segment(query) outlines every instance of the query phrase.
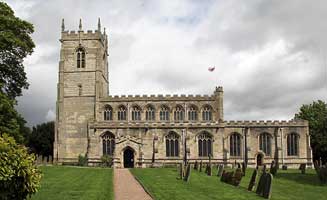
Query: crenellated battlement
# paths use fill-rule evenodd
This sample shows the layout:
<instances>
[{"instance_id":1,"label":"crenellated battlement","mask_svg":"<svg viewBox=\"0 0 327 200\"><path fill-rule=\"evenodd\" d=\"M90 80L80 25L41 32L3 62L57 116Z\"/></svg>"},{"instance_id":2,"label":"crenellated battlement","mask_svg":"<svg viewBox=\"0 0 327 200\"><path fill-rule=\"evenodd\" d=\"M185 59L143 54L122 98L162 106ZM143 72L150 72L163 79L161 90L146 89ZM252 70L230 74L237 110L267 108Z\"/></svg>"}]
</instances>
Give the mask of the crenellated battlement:
<instances>
[{"instance_id":1,"label":"crenellated battlement","mask_svg":"<svg viewBox=\"0 0 327 200\"><path fill-rule=\"evenodd\" d=\"M227 127L231 126L230 127L236 126L235 127L243 126L241 127L254 126L308 126L308 121L304 120L291 120L285 121L287 120L268 120L250 121L246 120L242 121L236 121L233 120L229 121L224 121L224 122Z\"/></svg>"},{"instance_id":2,"label":"crenellated battlement","mask_svg":"<svg viewBox=\"0 0 327 200\"><path fill-rule=\"evenodd\" d=\"M65 30L64 20L63 18L62 23L61 40L71 40L88 39L90 40L95 39L103 41L106 40L107 34L106 36L105 27L103 33L101 31L101 26L100 19L98 19L98 29L96 30L87 30L86 33L83 29L82 31L82 23L80 18L79 30L78 31L72 30Z\"/></svg>"},{"instance_id":3,"label":"crenellated battlement","mask_svg":"<svg viewBox=\"0 0 327 200\"><path fill-rule=\"evenodd\" d=\"M157 95L152 94L150 95L120 95L109 96L101 99L101 101L127 101L214 101L216 97L215 95L189 95L183 94L179 95L175 94L171 95L169 94L165 95L161 94L157 94Z\"/></svg>"}]
</instances>

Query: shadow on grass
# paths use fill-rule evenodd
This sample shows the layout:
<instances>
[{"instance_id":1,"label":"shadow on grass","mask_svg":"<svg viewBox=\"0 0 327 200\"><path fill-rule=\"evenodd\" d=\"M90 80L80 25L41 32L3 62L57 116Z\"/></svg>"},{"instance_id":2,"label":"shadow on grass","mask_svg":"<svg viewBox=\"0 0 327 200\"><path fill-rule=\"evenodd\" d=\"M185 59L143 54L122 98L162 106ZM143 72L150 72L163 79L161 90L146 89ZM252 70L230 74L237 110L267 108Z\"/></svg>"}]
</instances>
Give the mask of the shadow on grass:
<instances>
[{"instance_id":1,"label":"shadow on grass","mask_svg":"<svg viewBox=\"0 0 327 200\"><path fill-rule=\"evenodd\" d=\"M295 182L305 185L312 185L319 186L321 185L316 174L309 174L291 173L284 173L280 172L273 178L280 179L284 179Z\"/></svg>"}]
</instances>

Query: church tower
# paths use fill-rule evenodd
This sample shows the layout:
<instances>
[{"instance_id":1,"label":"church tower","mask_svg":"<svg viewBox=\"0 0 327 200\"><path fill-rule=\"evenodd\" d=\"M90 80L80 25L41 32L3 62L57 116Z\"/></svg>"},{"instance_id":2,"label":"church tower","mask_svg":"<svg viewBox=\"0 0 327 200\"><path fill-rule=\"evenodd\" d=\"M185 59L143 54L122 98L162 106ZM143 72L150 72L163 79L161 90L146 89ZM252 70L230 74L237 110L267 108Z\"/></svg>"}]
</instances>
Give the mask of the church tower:
<instances>
[{"instance_id":1,"label":"church tower","mask_svg":"<svg viewBox=\"0 0 327 200\"><path fill-rule=\"evenodd\" d=\"M65 162L76 162L79 154L86 154L88 147L88 123L96 120L96 107L101 97L108 97L108 63L107 59L108 55L108 42L105 30L101 33L101 24L99 18L97 30L84 32L82 28L82 21L79 22L79 28L78 32L65 30L64 20L62 20L61 44L59 67L59 73L57 89L56 118L55 138L54 147L54 160L60 163Z\"/></svg>"}]
</instances>

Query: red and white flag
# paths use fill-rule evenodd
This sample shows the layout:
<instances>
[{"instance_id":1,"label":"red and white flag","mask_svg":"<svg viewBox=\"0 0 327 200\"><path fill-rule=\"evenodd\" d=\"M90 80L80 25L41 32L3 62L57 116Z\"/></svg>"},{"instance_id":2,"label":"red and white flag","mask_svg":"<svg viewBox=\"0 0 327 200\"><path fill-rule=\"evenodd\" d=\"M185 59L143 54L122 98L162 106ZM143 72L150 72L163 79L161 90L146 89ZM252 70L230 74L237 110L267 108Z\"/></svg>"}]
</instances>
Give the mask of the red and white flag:
<instances>
[{"instance_id":1,"label":"red and white flag","mask_svg":"<svg viewBox=\"0 0 327 200\"><path fill-rule=\"evenodd\" d=\"M213 72L215 69L215 65L214 67L210 67L209 66L208 71Z\"/></svg>"}]
</instances>

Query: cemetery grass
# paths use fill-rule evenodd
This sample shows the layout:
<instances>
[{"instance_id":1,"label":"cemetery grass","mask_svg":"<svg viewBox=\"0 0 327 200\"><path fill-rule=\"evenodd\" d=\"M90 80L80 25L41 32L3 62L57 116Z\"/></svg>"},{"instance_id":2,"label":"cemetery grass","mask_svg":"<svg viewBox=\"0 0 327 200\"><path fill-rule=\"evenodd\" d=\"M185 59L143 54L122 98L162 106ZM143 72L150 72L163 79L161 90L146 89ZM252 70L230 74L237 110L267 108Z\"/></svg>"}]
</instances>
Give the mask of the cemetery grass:
<instances>
[{"instance_id":1,"label":"cemetery grass","mask_svg":"<svg viewBox=\"0 0 327 200\"><path fill-rule=\"evenodd\" d=\"M102 168L58 166L42 166L41 169L43 174L41 182L41 187L37 193L32 196L31 200L45 200L43 199L52 200L69 200L84 200L95 199L100 200L109 199L113 199L113 173L112 169L106 168Z\"/></svg>"},{"instance_id":2,"label":"cemetery grass","mask_svg":"<svg viewBox=\"0 0 327 200\"><path fill-rule=\"evenodd\" d=\"M216 167L213 167L213 176L208 176L203 172L192 170L190 181L187 183L178 179L179 170L178 172L176 168L163 168L131 169L131 171L153 196L158 200L186 199L190 200L223 199L264 199L256 195L255 190L249 193L247 189L253 170L254 169L248 169L245 176L242 180L240 186L236 187L220 182L220 177L216 177L217 171ZM319 182L314 170L306 170L306 174L302 175L300 170L290 169L286 171L282 170L278 170L278 174L274 177L272 185L272 200L309 199L325 199L327 195L327 186L322 186ZM258 178L257 176L256 182L258 182Z\"/></svg>"}]
</instances>

